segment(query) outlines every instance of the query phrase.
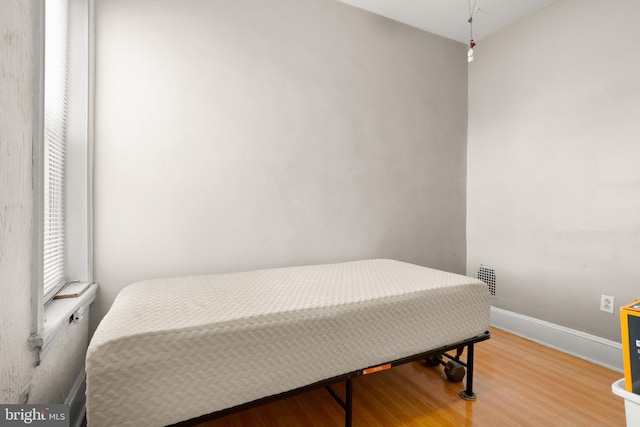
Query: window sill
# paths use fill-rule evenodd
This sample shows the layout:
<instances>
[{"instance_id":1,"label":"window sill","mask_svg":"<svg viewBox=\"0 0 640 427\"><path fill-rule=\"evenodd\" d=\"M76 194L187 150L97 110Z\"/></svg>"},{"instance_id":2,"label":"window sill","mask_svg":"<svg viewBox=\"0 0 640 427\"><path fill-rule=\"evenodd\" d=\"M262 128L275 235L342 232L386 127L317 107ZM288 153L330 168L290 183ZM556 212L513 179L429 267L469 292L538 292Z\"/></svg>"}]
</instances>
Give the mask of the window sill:
<instances>
[{"instance_id":1,"label":"window sill","mask_svg":"<svg viewBox=\"0 0 640 427\"><path fill-rule=\"evenodd\" d=\"M44 308L44 323L40 334L32 334L29 340L30 348L37 352L37 359L36 364L39 365L49 351L65 334L65 331L75 322L79 321L84 315L85 311L95 299L98 286L96 283L91 283L83 293L76 297L51 300Z\"/></svg>"}]
</instances>

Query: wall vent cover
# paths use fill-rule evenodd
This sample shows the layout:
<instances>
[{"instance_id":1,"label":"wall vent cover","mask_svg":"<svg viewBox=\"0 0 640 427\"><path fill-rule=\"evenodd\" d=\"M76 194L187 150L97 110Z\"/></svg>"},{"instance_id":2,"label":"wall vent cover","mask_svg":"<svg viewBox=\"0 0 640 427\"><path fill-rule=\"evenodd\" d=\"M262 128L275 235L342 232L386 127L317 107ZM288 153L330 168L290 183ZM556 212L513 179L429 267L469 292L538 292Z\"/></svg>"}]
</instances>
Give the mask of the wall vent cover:
<instances>
[{"instance_id":1,"label":"wall vent cover","mask_svg":"<svg viewBox=\"0 0 640 427\"><path fill-rule=\"evenodd\" d=\"M486 283L489 288L491 296L496 296L496 284L495 282L496 278L495 274L495 270L486 267L481 265L479 269L476 277Z\"/></svg>"}]
</instances>

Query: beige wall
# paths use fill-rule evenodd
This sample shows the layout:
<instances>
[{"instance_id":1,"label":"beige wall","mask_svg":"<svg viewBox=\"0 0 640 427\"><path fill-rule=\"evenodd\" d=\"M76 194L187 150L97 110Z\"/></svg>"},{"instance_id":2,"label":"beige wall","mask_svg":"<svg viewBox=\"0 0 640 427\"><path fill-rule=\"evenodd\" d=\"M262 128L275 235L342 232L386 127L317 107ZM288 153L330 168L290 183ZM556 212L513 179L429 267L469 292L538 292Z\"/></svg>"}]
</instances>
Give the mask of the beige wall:
<instances>
[{"instance_id":1,"label":"beige wall","mask_svg":"<svg viewBox=\"0 0 640 427\"><path fill-rule=\"evenodd\" d=\"M97 9L95 216L95 274L100 286L95 321L103 316L119 290L133 281L161 276L196 274L376 257L389 257L458 272L465 270L465 192L467 101L467 72L465 46L331 0L238 0L204 1L98 0Z\"/></svg>"},{"instance_id":2,"label":"beige wall","mask_svg":"<svg viewBox=\"0 0 640 427\"><path fill-rule=\"evenodd\" d=\"M27 340L31 331L31 295L33 198L32 181L32 141L35 112L33 103L35 51L34 47L35 3L10 0L0 0L0 27L3 31L0 35L0 403L63 403L67 397L77 376L83 371L84 356L88 338L88 323L86 319L68 329L65 335L46 356L42 364L35 368L35 354L29 350Z\"/></svg>"},{"instance_id":3,"label":"beige wall","mask_svg":"<svg viewBox=\"0 0 640 427\"><path fill-rule=\"evenodd\" d=\"M493 302L495 306L620 342L618 307L640 297L640 146L638 138L640 134L640 56L636 54L640 3L636 0L561 0L538 13L480 42L476 50L476 60L469 70L469 105L467 247L467 273L474 276L480 263L496 269L497 295ZM600 312L600 294L615 296L615 314Z\"/></svg>"}]
</instances>

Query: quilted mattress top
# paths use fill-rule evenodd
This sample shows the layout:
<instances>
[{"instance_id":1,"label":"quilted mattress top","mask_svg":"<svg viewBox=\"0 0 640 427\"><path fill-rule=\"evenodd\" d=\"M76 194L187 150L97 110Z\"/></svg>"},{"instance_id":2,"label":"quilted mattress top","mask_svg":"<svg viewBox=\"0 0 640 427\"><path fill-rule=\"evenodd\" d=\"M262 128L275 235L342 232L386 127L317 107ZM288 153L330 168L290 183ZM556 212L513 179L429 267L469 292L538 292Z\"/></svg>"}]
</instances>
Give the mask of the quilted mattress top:
<instances>
[{"instance_id":1,"label":"quilted mattress top","mask_svg":"<svg viewBox=\"0 0 640 427\"><path fill-rule=\"evenodd\" d=\"M90 351L111 340L142 335L202 327L235 328L257 324L263 325L275 314L295 318L312 316L314 311L326 313L330 309L343 310L346 306L406 295L431 289L482 283L477 279L389 259L376 259L341 263L268 269L245 272L148 280L135 283L122 290L92 339Z\"/></svg>"}]
</instances>

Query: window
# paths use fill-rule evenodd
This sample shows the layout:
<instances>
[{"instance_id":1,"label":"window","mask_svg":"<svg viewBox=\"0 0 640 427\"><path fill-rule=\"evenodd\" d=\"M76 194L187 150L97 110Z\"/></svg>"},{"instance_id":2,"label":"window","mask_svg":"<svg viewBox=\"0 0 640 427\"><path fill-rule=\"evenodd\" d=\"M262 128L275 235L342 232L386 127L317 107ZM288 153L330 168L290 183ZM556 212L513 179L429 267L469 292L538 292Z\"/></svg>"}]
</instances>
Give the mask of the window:
<instances>
[{"instance_id":1,"label":"window","mask_svg":"<svg viewBox=\"0 0 640 427\"><path fill-rule=\"evenodd\" d=\"M38 72L39 83L35 104L37 120L34 126L33 152L34 162L34 265L32 291L33 295L33 325L29 343L38 355L38 363L60 334L68 327L74 314L78 315L95 299L95 287L92 283L91 243L92 135L91 51L93 24L93 0L38 0L36 23L36 40L39 44ZM67 290L72 282L79 297L54 299Z\"/></svg>"},{"instance_id":2,"label":"window","mask_svg":"<svg viewBox=\"0 0 640 427\"><path fill-rule=\"evenodd\" d=\"M66 283L65 272L65 163L67 114L69 79L69 0L47 0L45 8L45 40L44 113L43 216L43 284L44 300L49 301Z\"/></svg>"}]
</instances>

